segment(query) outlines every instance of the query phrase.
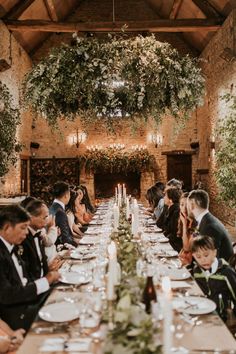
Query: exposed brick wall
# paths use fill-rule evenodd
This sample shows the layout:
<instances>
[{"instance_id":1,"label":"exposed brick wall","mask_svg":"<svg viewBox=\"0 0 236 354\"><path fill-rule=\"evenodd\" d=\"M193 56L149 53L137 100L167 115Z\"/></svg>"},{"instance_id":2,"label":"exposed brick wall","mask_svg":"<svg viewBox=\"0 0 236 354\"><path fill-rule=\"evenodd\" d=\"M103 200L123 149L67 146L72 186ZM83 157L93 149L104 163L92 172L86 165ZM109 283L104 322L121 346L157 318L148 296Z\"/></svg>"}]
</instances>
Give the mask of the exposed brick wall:
<instances>
[{"instance_id":1,"label":"exposed brick wall","mask_svg":"<svg viewBox=\"0 0 236 354\"><path fill-rule=\"evenodd\" d=\"M211 200L211 207L214 213L225 222L229 222L233 224L236 217L235 210L230 209L225 205L217 200L218 190L214 179L215 163L214 150L210 149L210 139L218 125L218 121L224 117L227 112L227 108L223 103L221 97L223 94L231 92L236 94L236 62L228 62L221 58L221 54L225 48L230 48L236 56L236 10L233 10L226 20L221 29L217 32L203 52L201 56L203 60L202 66L207 79L206 84L206 96L204 106L198 109L198 134L200 144L199 161L200 168L209 168L209 174L207 178L207 185ZM217 149L217 141L216 146Z\"/></svg>"},{"instance_id":2,"label":"exposed brick wall","mask_svg":"<svg viewBox=\"0 0 236 354\"><path fill-rule=\"evenodd\" d=\"M26 52L21 48L12 34L11 43L12 41L11 48L12 64L10 69L0 73L0 79L8 88L13 97L14 103L16 107L20 107L20 84L26 72L31 68L32 64L30 59ZM28 111L27 113L21 109L21 124L18 129L17 134L19 141L24 145L21 154L26 156L30 154L29 147L32 132L31 127L32 118ZM0 182L0 195L4 194L8 194L10 188L16 193L20 193L20 160L15 167L12 167L9 172L4 178L6 182L4 184ZM0 53L0 58L4 58L9 62L10 52L10 33L4 24L0 20L0 36L1 40Z\"/></svg>"}]
</instances>

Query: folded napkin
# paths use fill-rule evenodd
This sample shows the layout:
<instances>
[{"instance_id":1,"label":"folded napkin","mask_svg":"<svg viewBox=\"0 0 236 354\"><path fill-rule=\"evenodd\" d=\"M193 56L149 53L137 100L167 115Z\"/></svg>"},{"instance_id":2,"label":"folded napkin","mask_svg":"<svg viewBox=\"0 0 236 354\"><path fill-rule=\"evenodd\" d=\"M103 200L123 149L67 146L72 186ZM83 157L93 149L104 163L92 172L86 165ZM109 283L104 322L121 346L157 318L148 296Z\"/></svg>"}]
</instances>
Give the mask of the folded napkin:
<instances>
[{"instance_id":1,"label":"folded napkin","mask_svg":"<svg viewBox=\"0 0 236 354\"><path fill-rule=\"evenodd\" d=\"M72 338L67 340L63 338L57 337L59 338L49 338L44 341L43 342L40 348L39 347L40 352L56 352L60 351L71 352L86 352L86 353L90 352L90 348L92 340L91 338Z\"/></svg>"}]
</instances>

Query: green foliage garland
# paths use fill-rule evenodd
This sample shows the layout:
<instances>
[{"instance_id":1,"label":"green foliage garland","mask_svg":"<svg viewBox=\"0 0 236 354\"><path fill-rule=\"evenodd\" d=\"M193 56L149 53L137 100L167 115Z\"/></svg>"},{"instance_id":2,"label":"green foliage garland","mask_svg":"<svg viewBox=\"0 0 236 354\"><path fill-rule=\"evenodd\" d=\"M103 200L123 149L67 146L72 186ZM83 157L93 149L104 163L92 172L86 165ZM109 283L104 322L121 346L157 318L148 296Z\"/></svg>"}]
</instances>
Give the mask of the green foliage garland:
<instances>
[{"instance_id":1,"label":"green foliage garland","mask_svg":"<svg viewBox=\"0 0 236 354\"><path fill-rule=\"evenodd\" d=\"M224 96L224 98L229 105L229 114L222 120L220 125L218 129L218 133L220 140L220 146L216 153L216 158L217 164L216 177L217 181L220 191L220 198L226 202L228 202L230 206L236 207L236 177L236 139L235 135L236 129L236 96L228 95Z\"/></svg>"},{"instance_id":2,"label":"green foliage garland","mask_svg":"<svg viewBox=\"0 0 236 354\"><path fill-rule=\"evenodd\" d=\"M200 103L204 89L204 79L195 60L188 56L181 56L170 44L157 41L153 35L146 37L139 36L127 39L109 36L108 40L104 41L94 38L80 38L74 35L73 46L63 45L59 48L54 48L51 53L33 68L26 77L23 86L24 95L26 104L30 106L34 112L45 117L50 126L54 127L57 123L58 118L65 118L73 121L78 114L86 128L90 123L103 122L109 130L114 129L114 124L122 118L133 120L147 119L150 115L159 123L162 115L168 112L178 119L185 117Z\"/></svg>"},{"instance_id":3,"label":"green foliage garland","mask_svg":"<svg viewBox=\"0 0 236 354\"><path fill-rule=\"evenodd\" d=\"M16 161L16 153L20 151L21 147L16 138L16 133L17 127L20 123L20 119L19 110L13 107L12 101L12 97L6 85L0 81L0 177L4 176L9 170L11 164L14 164Z\"/></svg>"},{"instance_id":4,"label":"green foliage garland","mask_svg":"<svg viewBox=\"0 0 236 354\"><path fill-rule=\"evenodd\" d=\"M144 307L140 302L144 286L143 279L138 278L136 275L136 263L138 259L139 253L137 244L132 241L131 229L130 225L125 219L125 214L122 210L120 220L120 225L118 229L118 233L113 233L111 237L117 244L117 248L118 260L121 266L122 273L121 280L117 294L119 300L115 307L115 313L114 317L115 327L110 333L105 344L105 354L160 354L160 345L155 344L155 329L150 315L146 314Z\"/></svg>"},{"instance_id":5,"label":"green foliage garland","mask_svg":"<svg viewBox=\"0 0 236 354\"><path fill-rule=\"evenodd\" d=\"M122 172L126 173L131 172L149 171L154 169L155 163L155 157L152 155L150 155L147 149L136 150L130 151L119 150L108 147L103 149L97 149L93 151L88 150L81 158L81 160L85 167L86 172L105 172L109 173L118 172Z\"/></svg>"}]
</instances>

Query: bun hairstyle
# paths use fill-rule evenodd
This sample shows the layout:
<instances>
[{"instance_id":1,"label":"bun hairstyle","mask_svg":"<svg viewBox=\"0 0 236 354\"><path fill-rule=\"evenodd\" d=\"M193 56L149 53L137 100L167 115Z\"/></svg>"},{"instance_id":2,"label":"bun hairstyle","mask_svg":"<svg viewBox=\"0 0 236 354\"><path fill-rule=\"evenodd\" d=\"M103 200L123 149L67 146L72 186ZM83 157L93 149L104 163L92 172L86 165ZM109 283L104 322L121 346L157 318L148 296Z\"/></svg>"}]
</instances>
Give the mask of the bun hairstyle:
<instances>
[{"instance_id":1,"label":"bun hairstyle","mask_svg":"<svg viewBox=\"0 0 236 354\"><path fill-rule=\"evenodd\" d=\"M70 187L68 183L61 181L59 181L55 183L53 187L51 193L52 191L52 195L56 198L59 198L64 196L66 193L70 191Z\"/></svg>"}]
</instances>

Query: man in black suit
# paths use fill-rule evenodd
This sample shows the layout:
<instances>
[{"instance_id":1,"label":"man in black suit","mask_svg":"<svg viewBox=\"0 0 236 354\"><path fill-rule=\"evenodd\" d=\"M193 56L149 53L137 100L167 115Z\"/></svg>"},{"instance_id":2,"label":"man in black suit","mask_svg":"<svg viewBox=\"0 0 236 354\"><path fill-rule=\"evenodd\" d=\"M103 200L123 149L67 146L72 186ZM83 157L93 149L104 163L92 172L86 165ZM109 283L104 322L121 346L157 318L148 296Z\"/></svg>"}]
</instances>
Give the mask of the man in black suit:
<instances>
[{"instance_id":1,"label":"man in black suit","mask_svg":"<svg viewBox=\"0 0 236 354\"><path fill-rule=\"evenodd\" d=\"M26 209L31 216L30 223L28 230L28 234L27 238L23 241L22 245L24 250L22 257L25 262L27 266L28 274L32 281L41 277L47 274L49 269L47 259L45 252L45 248L43 244L43 238L42 231L46 226L48 222L49 213L48 208L44 202L40 200L35 199L28 203Z\"/></svg>"},{"instance_id":2,"label":"man in black suit","mask_svg":"<svg viewBox=\"0 0 236 354\"><path fill-rule=\"evenodd\" d=\"M227 262L233 254L233 249L231 240L227 231L223 224L215 217L210 213L208 209L209 205L209 197L207 192L199 189L191 191L188 197L187 202L187 206L189 215L194 217L198 224L197 229L200 234L209 236L213 238L217 251L217 256L220 258L224 258Z\"/></svg>"},{"instance_id":3,"label":"man in black suit","mask_svg":"<svg viewBox=\"0 0 236 354\"><path fill-rule=\"evenodd\" d=\"M38 279L34 281L30 281L25 264L21 256L22 248L18 246L24 241L27 236L30 219L30 215L21 207L17 205L13 205L4 208L0 212L0 293L0 316L12 329L23 328L28 330L38 311L42 297L49 289L51 284L59 279L59 273L56 271L47 273L45 277Z\"/></svg>"},{"instance_id":4,"label":"man in black suit","mask_svg":"<svg viewBox=\"0 0 236 354\"><path fill-rule=\"evenodd\" d=\"M53 192L54 200L49 210L51 215L55 215L55 220L56 226L58 226L59 227L61 232L58 238L56 243L59 244L66 244L64 243L70 244L76 247L77 247L78 244L73 238L72 232L69 226L68 219L65 211L65 207L68 203L70 199L70 189L68 184L64 182L59 182L54 183Z\"/></svg>"}]
</instances>

